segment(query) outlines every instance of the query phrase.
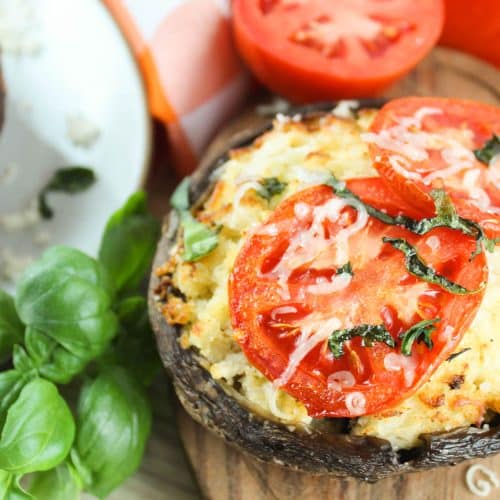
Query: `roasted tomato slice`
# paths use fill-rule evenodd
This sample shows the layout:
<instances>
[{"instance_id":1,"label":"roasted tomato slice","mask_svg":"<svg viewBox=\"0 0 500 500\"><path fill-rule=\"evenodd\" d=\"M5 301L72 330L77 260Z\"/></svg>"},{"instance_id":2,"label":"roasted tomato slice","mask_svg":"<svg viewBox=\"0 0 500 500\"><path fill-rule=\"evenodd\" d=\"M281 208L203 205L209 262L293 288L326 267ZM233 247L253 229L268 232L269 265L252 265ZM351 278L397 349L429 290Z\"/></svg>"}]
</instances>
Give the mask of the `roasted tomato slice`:
<instances>
[{"instance_id":1,"label":"roasted tomato slice","mask_svg":"<svg viewBox=\"0 0 500 500\"><path fill-rule=\"evenodd\" d=\"M480 162L473 152L480 150L500 132L500 108L480 103L455 99L410 97L393 100L384 106L372 124L371 132L362 136L370 145L370 154L375 166L401 196L427 214L433 211L433 203L429 193L434 188L445 188L454 202L460 215L480 223L491 238L500 236L500 155L494 155L488 163Z\"/></svg>"},{"instance_id":2,"label":"roasted tomato slice","mask_svg":"<svg viewBox=\"0 0 500 500\"><path fill-rule=\"evenodd\" d=\"M305 102L355 96L371 96L378 93L409 71L427 54L438 40L443 24L443 4L440 0L233 0L233 20L235 39L242 56L258 78L271 89L294 101Z\"/></svg>"},{"instance_id":3,"label":"roasted tomato slice","mask_svg":"<svg viewBox=\"0 0 500 500\"><path fill-rule=\"evenodd\" d=\"M284 200L276 209L267 222L249 235L237 258L229 280L230 315L236 338L250 362L269 379L302 402L312 417L352 417L377 412L395 404L415 391L453 350L473 318L480 304L482 292L460 295L451 293L442 287L417 278L408 271L403 253L382 238L392 238L406 241L416 249L421 259L436 272L471 291L479 290L488 276L484 253L470 260L476 242L462 233L446 228L438 228L424 236L417 236L400 227L387 225L369 216L359 203L350 204L335 195L331 187L323 185L306 189ZM384 329L395 345L390 347L389 342L369 341L356 336L341 343L343 355L334 354L328 343L332 333L364 325ZM400 335L423 320L436 320L431 337L433 348L415 340L408 356L402 354ZM383 207L391 193L382 189L378 207ZM376 191L371 180L364 180L373 201ZM356 180L356 193L362 195L362 183Z\"/></svg>"}]
</instances>

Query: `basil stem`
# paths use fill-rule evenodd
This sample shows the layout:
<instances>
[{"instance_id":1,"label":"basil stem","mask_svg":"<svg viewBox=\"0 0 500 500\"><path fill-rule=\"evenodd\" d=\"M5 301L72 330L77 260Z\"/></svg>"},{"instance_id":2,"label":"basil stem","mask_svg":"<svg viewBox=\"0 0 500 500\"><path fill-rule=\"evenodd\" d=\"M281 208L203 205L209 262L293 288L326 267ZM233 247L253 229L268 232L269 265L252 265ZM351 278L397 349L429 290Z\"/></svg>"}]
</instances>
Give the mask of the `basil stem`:
<instances>
[{"instance_id":1,"label":"basil stem","mask_svg":"<svg viewBox=\"0 0 500 500\"><path fill-rule=\"evenodd\" d=\"M423 320L413 325L407 330L399 335L401 342L401 353L406 356L411 356L412 347L414 342L424 342L429 349L433 349L433 342L430 335L435 331L436 327L435 324L441 320L437 318L430 320Z\"/></svg>"},{"instance_id":2,"label":"basil stem","mask_svg":"<svg viewBox=\"0 0 500 500\"><path fill-rule=\"evenodd\" d=\"M259 181L259 183L262 187L261 189L257 190L257 194L261 197L269 202L274 195L281 194L285 189L288 183L281 182L278 178L274 177L270 177L268 178L264 178Z\"/></svg>"},{"instance_id":3,"label":"basil stem","mask_svg":"<svg viewBox=\"0 0 500 500\"><path fill-rule=\"evenodd\" d=\"M396 344L394 340L386 328L383 324L377 325L362 324L349 329L335 330L330 336L328 343L330 349L333 354L334 358L338 359L344 355L344 343L349 340L355 337L362 337L362 346L372 347L373 342L383 342L389 346L394 348Z\"/></svg>"},{"instance_id":4,"label":"basil stem","mask_svg":"<svg viewBox=\"0 0 500 500\"><path fill-rule=\"evenodd\" d=\"M61 168L55 171L53 176L40 193L38 199L38 207L40 215L46 219L52 218L54 214L47 202L47 194L50 192L62 192L70 194L81 192L89 188L95 183L96 179L95 173L91 169L84 167L77 166L71 167Z\"/></svg>"},{"instance_id":5,"label":"basil stem","mask_svg":"<svg viewBox=\"0 0 500 500\"><path fill-rule=\"evenodd\" d=\"M179 214L183 231L184 252L182 254L182 260L189 262L193 262L202 258L213 250L218 244L218 231L214 231L204 224L198 221L190 212L189 193L190 178L186 177L181 183L175 191L170 200L170 204Z\"/></svg>"},{"instance_id":6,"label":"basil stem","mask_svg":"<svg viewBox=\"0 0 500 500\"><path fill-rule=\"evenodd\" d=\"M458 215L454 206L449 197L444 190L432 190L430 194L433 198L436 209L436 216L419 220L413 219L404 215L400 215L393 217L365 203L355 194L347 188L345 182L340 181L332 175L328 184L334 189L336 195L345 199L354 199L363 205L369 215L388 225L395 225L403 227L414 234L423 235L438 227L446 227L457 230L468 236L475 238L476 242L476 249L472 255L471 259L482 252L481 243L484 243L486 250L493 252L496 241L488 239L484 233L483 229L475 222L463 218Z\"/></svg>"},{"instance_id":7,"label":"basil stem","mask_svg":"<svg viewBox=\"0 0 500 500\"><path fill-rule=\"evenodd\" d=\"M409 273L426 282L437 285L449 292L454 294L461 295L473 294L481 291L482 287L476 290L469 290L439 274L431 268L425 264L418 254L415 248L405 240L400 238L396 238L384 237L382 242L391 244L396 249L402 252L405 256L405 266Z\"/></svg>"},{"instance_id":8,"label":"basil stem","mask_svg":"<svg viewBox=\"0 0 500 500\"><path fill-rule=\"evenodd\" d=\"M498 155L500 155L500 136L493 134L491 138L484 144L482 148L474 150L474 154L477 159L488 166L493 158Z\"/></svg>"}]
</instances>

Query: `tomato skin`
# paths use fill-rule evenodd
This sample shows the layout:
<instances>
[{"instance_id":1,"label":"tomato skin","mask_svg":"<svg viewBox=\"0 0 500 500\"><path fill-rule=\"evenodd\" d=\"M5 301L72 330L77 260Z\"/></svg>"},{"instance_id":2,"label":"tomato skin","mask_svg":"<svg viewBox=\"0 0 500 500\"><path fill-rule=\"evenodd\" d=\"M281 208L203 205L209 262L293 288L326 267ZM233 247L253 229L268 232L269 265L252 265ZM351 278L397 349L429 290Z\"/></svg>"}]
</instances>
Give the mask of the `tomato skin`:
<instances>
[{"instance_id":1,"label":"tomato skin","mask_svg":"<svg viewBox=\"0 0 500 500\"><path fill-rule=\"evenodd\" d=\"M385 243L377 255L368 256L381 241L382 236L402 237L416 245L422 258L437 270L444 269L448 277L472 290L478 288L488 275L484 253L478 256L470 263L469 258L475 246L474 241L461 233L445 228L437 228L424 237L418 237L399 227L388 226L371 217L363 230L350 238L354 275L348 288L335 295L320 296L309 294L308 288L324 270L314 267L291 274L288 280L290 297L283 299L276 278L268 277L292 238L307 226L308 221L293 219L296 203L305 203L312 207L322 206L334 197L332 189L326 186L317 186L298 193L283 201L260 230L253 233L244 244L235 262L229 281L229 302L231 319L236 339L250 362L270 380L275 381L281 378L297 345L298 333L295 326L319 313L326 313L316 328L326 327L326 334L330 333L329 324L336 325L334 316L354 325L380 323L382 318L395 339L400 332L423 318L429 319L428 306L441 320L433 335L434 347L431 351L422 344L415 344L408 362L414 365L414 377L408 382L404 371L390 371L384 367L387 354L400 352L382 343L376 343L371 347L362 347L358 337L346 344L344 356L335 361L322 341L301 360L297 369L282 386L284 390L304 403L311 417L351 417L378 412L395 405L418 389L454 349L477 312L484 292L463 296L454 295L429 284L424 284L426 301L406 317L401 316L391 303L405 286L421 286L421 282L405 271L402 255ZM384 198L392 196L378 179L348 181L348 186L364 199L362 182L366 183L367 200L375 200L377 208L387 206L389 211L398 204L392 199L384 205ZM332 390L328 383L328 375L348 370L357 382L351 387ZM347 397L361 397L365 400L363 408L353 409L347 402ZM437 237L442 245L437 253L424 242L431 236ZM282 228L278 234L265 234L265 228L274 225ZM356 218L355 211L347 206L345 215ZM336 231L333 225L327 231ZM379 189L380 199L376 200Z\"/></svg>"},{"instance_id":2,"label":"tomato skin","mask_svg":"<svg viewBox=\"0 0 500 500\"><path fill-rule=\"evenodd\" d=\"M444 8L441 0L420 0L420 7L415 7L414 2L408 1L410 11L406 17L418 20L418 34L412 35L412 39L418 40L410 47L407 42L399 49L391 48L381 57L372 61L358 61L359 53L332 61L324 57L319 57L311 51L293 45L283 31L287 29L289 22L275 27L274 33L270 31L257 7L258 0L233 0L233 29L236 43L241 55L257 78L270 89L294 102L301 103L352 97L370 97L379 95L393 83L408 73L434 46L440 34L444 20ZM325 10L335 12L329 1L311 0L313 4L322 3Z\"/></svg>"},{"instance_id":3,"label":"tomato skin","mask_svg":"<svg viewBox=\"0 0 500 500\"><path fill-rule=\"evenodd\" d=\"M479 102L457 99L407 97L390 101L378 113L370 128L371 132L378 134L389 129L402 118L414 116L417 111L423 108L433 108L441 110L441 114L431 115L429 123L424 120L423 125L439 131L441 129L462 131L466 128L470 134L471 147L466 148L472 151L481 148L494 133L500 134L500 108ZM429 185L420 180L412 179L397 171L390 165L389 156L398 154L382 148L376 144L370 143L369 150L374 166L392 188L397 193L409 204L420 210L426 217L434 214L434 204L429 192L434 188L444 187L454 202L459 215L480 223L490 238L500 237L500 214L485 212L473 203L467 192L455 189L458 184L464 186L463 171L456 174L448 174ZM438 155L430 155L428 160L418 162L410 160L410 166L404 169L411 174L417 172L422 175L438 172L444 160ZM481 180L481 187L487 191L493 206L500 209L500 191L493 185ZM482 180L491 171L490 167L474 159L473 168L479 170Z\"/></svg>"},{"instance_id":4,"label":"tomato skin","mask_svg":"<svg viewBox=\"0 0 500 500\"><path fill-rule=\"evenodd\" d=\"M473 54L488 61L497 67L500 67L500 52L499 48L500 32L500 2L496 0L482 0L478 2L472 2L468 0L445 0L445 23L439 43L457 49Z\"/></svg>"}]
</instances>

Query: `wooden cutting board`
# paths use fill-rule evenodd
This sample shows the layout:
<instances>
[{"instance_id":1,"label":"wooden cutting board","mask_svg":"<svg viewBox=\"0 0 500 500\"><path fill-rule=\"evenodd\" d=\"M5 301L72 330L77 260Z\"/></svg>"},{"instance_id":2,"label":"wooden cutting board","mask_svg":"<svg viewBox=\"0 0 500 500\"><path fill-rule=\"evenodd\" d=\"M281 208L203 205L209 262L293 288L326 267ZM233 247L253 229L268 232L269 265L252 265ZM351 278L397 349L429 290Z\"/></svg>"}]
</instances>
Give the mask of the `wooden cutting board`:
<instances>
[{"instance_id":1,"label":"wooden cutting board","mask_svg":"<svg viewBox=\"0 0 500 500\"><path fill-rule=\"evenodd\" d=\"M179 409L178 422L182 439L203 495L210 500L286 500L293 499L310 500L392 500L464 500L475 498L465 486L465 471L470 464L465 463L455 466L383 480L373 485L351 480L342 480L321 476L314 476L289 471L278 466L263 464L227 445L190 419L183 410ZM500 72L488 65L466 55L445 49L436 49L416 70L385 94L389 97L408 95L434 95L474 99L500 105ZM500 456L479 461L500 473ZM214 142L215 148L228 138L226 132ZM491 493L490 498L500 498L500 489Z\"/></svg>"}]
</instances>

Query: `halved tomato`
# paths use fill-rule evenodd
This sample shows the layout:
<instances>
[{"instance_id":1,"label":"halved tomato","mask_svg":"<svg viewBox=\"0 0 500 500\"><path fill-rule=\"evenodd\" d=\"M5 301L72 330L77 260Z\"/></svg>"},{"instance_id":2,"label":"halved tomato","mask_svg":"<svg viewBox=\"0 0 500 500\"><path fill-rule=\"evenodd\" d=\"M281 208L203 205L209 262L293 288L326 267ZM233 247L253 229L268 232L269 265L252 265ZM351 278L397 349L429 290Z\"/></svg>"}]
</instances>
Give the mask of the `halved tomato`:
<instances>
[{"instance_id":1,"label":"halved tomato","mask_svg":"<svg viewBox=\"0 0 500 500\"><path fill-rule=\"evenodd\" d=\"M442 30L444 9L442 0L233 0L233 23L236 42L242 56L258 79L274 91L296 102L308 102L348 97L364 97L376 95L408 72L427 54L437 41Z\"/></svg>"},{"instance_id":2,"label":"halved tomato","mask_svg":"<svg viewBox=\"0 0 500 500\"><path fill-rule=\"evenodd\" d=\"M484 147L495 134L500 134L500 108L477 102L455 99L410 97L393 100L383 107L373 122L370 133L363 136L370 144L370 154L375 166L381 175L385 177L396 192L427 215L433 212L434 206L429 192L434 188L445 188L454 202L460 215L478 222L482 225L490 237L500 237L500 155L487 164L477 160L474 152Z\"/></svg>"},{"instance_id":3,"label":"halved tomato","mask_svg":"<svg viewBox=\"0 0 500 500\"><path fill-rule=\"evenodd\" d=\"M489 61L500 69L500 51L498 46L500 38L500 2L496 0L483 0L476 2L469 0L445 0L445 6L446 14L444 27L440 41L441 44L471 53Z\"/></svg>"},{"instance_id":4,"label":"halved tomato","mask_svg":"<svg viewBox=\"0 0 500 500\"><path fill-rule=\"evenodd\" d=\"M359 202L350 202L336 196L331 187L323 185L306 189L284 200L276 209L267 222L250 235L238 255L229 280L229 299L231 319L236 338L249 361L269 379L302 402L312 417L352 417L377 412L395 404L415 391L453 350L474 317L482 298L482 291L465 295L457 295L440 286L417 278L407 270L403 253L382 238L404 240L415 248L423 261L436 272L471 291L477 291L486 278L487 271L484 253L469 261L476 242L462 233L446 228L435 229L424 236L417 236L400 227L387 225L369 216ZM402 354L400 335L421 322L435 320L435 330L430 336L433 348L415 340L409 356ZM380 180L355 182L355 191L362 197L364 187L379 208L397 205L383 188L377 201L376 193ZM375 341L377 337L343 336L342 330L352 331L357 326L359 331L386 332L386 341ZM344 353L338 356L328 346L333 332Z\"/></svg>"}]
</instances>

